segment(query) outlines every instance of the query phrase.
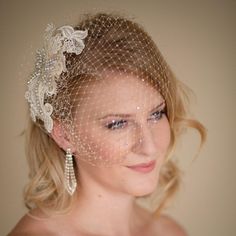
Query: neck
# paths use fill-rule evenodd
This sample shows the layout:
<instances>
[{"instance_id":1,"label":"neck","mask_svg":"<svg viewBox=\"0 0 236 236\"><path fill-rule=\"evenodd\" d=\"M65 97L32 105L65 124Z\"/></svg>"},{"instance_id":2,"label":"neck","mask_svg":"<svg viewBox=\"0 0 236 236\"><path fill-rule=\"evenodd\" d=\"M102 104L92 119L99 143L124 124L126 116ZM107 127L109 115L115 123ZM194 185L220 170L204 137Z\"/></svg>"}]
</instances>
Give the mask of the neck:
<instances>
[{"instance_id":1,"label":"neck","mask_svg":"<svg viewBox=\"0 0 236 236\"><path fill-rule=\"evenodd\" d=\"M97 185L93 185L90 189L87 184L87 187L79 186L78 192L78 196L75 201L75 206L73 209L73 219L78 227L87 233L96 233L96 235L136 235L133 233L137 230L137 226L140 222L137 219L137 215L138 208L135 202L135 197L122 193L115 191L105 189L101 186Z\"/></svg>"}]
</instances>

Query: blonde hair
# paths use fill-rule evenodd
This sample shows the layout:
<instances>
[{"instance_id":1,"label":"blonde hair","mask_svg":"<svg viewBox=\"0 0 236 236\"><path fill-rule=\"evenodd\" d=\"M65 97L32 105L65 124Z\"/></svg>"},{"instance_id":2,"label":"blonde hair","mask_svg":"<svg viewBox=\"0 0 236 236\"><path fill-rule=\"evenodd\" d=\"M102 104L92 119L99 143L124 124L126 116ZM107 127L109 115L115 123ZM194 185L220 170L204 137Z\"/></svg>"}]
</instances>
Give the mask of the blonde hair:
<instances>
[{"instance_id":1,"label":"blonde hair","mask_svg":"<svg viewBox=\"0 0 236 236\"><path fill-rule=\"evenodd\" d=\"M42 122L38 120L35 123L30 120L29 125L26 131L26 152L29 168L29 182L26 186L24 192L24 199L26 207L30 209L37 207L48 214L63 213L68 211L72 206L73 201L76 197L77 192L71 197L64 188L64 152L55 142L51 136L47 134L43 128ZM201 146L204 142L206 137L206 132L204 127L199 121L188 118L188 111L189 89L179 81L175 77L160 53L155 44L145 31L138 25L126 20L126 25L129 24L129 30L132 29L136 30L137 34L136 40L139 40L138 34L150 47L153 47L152 52L160 62L160 66L168 71L168 78L169 84L168 89L168 93L163 95L165 99L167 107L167 114L170 125L171 133L171 141L165 163L161 169L158 190L159 201L155 208L156 214L159 214L166 204L177 191L181 182L180 171L175 163L171 159L171 154L174 149L177 140L184 130L188 127L194 128L200 133L201 141ZM109 30L113 30L113 34L107 33L103 35L102 30L110 27L108 26L113 19L117 21L115 14L99 13L95 15L86 15L85 19L77 27L80 29L92 27L91 21L101 25L99 34L103 37L111 37L114 42L122 41L119 47L127 46L122 52L126 58L125 54L133 54L135 49L128 50L127 45L134 45L128 41L133 39L122 37L115 33L114 26ZM128 66L124 69L135 67L135 65L143 63L146 58L141 59L137 54L132 61L127 62ZM76 56L66 54L67 60L69 59L72 63L76 63ZM92 55L85 47L83 53ZM137 51L141 54L144 49L139 47ZM124 18L120 17L120 23L124 22ZM115 55L112 55L112 60L116 61ZM86 46L87 37L84 42ZM86 61L84 65L80 65L86 67ZM72 73L77 73L74 69ZM104 67L106 70L106 63ZM156 192L151 195L154 196Z\"/></svg>"}]
</instances>

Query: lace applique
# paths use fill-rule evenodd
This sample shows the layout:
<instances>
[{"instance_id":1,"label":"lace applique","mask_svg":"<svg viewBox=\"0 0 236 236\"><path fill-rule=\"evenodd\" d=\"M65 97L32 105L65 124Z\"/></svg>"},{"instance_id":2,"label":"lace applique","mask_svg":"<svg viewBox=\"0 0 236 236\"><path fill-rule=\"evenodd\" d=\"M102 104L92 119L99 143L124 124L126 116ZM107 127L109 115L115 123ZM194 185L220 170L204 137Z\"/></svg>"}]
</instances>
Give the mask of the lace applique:
<instances>
[{"instance_id":1,"label":"lace applique","mask_svg":"<svg viewBox=\"0 0 236 236\"><path fill-rule=\"evenodd\" d=\"M31 78L28 82L28 89L25 94L25 97L29 103L31 116L34 122L36 121L36 117L43 121L46 130L50 133L53 127L53 121L51 115L53 111L53 106L49 103L45 103L45 98L51 96L56 95L57 91L57 84L56 80L60 77L61 73L67 71L66 65L65 56L62 52L74 53L78 55L82 52L85 46L83 40L88 35L88 31L86 29L85 31L75 30L70 26L63 26L57 29L56 30L53 24L49 24L46 29L45 42L43 49L38 51L36 57L35 71L31 76Z\"/></svg>"}]
</instances>

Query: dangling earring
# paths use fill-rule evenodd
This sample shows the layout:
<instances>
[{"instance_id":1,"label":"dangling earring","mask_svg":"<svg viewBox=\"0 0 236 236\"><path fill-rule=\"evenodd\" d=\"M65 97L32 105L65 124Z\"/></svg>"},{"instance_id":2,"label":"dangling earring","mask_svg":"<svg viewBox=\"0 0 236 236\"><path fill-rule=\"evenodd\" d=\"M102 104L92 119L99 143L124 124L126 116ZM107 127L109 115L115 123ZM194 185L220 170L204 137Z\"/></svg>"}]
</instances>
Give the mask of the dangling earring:
<instances>
[{"instance_id":1,"label":"dangling earring","mask_svg":"<svg viewBox=\"0 0 236 236\"><path fill-rule=\"evenodd\" d=\"M74 195L73 194L76 188L77 184L75 176L73 164L73 160L71 150L69 147L66 151L65 169L65 184L66 189L70 195Z\"/></svg>"}]
</instances>

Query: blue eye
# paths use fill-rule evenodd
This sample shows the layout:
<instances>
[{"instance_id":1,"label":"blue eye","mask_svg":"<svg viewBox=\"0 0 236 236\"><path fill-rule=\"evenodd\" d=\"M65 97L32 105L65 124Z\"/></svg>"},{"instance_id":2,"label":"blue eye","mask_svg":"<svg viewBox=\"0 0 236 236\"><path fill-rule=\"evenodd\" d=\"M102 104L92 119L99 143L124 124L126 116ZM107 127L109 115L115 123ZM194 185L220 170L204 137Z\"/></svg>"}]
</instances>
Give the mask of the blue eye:
<instances>
[{"instance_id":1,"label":"blue eye","mask_svg":"<svg viewBox=\"0 0 236 236\"><path fill-rule=\"evenodd\" d=\"M159 120L163 117L163 114L165 114L165 110L163 109L164 110L157 111L152 114L152 118L150 119Z\"/></svg>"},{"instance_id":2,"label":"blue eye","mask_svg":"<svg viewBox=\"0 0 236 236\"><path fill-rule=\"evenodd\" d=\"M128 121L126 120L111 120L113 121L105 126L106 127L111 130L120 129L124 128L127 125ZM152 113L151 118L149 119L157 121L161 119L166 112L165 113L165 108L159 111L155 111L157 112Z\"/></svg>"},{"instance_id":3,"label":"blue eye","mask_svg":"<svg viewBox=\"0 0 236 236\"><path fill-rule=\"evenodd\" d=\"M114 129L118 129L122 128L126 125L127 121L125 120L121 120L117 121L113 120L112 122L106 125L107 128L113 130Z\"/></svg>"}]
</instances>

